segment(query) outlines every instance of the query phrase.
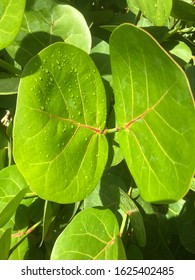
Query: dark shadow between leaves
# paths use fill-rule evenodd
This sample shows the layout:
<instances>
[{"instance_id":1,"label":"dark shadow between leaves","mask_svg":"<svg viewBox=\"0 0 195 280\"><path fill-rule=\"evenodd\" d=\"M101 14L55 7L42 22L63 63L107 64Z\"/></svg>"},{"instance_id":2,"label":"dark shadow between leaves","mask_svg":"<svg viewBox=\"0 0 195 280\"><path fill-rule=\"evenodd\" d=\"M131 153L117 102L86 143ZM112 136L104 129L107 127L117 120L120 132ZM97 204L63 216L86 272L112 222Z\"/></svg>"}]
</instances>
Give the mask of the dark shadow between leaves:
<instances>
[{"instance_id":1,"label":"dark shadow between leaves","mask_svg":"<svg viewBox=\"0 0 195 280\"><path fill-rule=\"evenodd\" d=\"M41 50L50 45L56 42L63 42L63 40L61 37L52 35L48 33L44 32L36 32L29 34L26 36L24 38L20 43L19 49L17 51L15 57L16 62L23 68L27 64L29 60L39 53ZM36 72L35 69L34 67L34 71Z\"/></svg>"}]
</instances>

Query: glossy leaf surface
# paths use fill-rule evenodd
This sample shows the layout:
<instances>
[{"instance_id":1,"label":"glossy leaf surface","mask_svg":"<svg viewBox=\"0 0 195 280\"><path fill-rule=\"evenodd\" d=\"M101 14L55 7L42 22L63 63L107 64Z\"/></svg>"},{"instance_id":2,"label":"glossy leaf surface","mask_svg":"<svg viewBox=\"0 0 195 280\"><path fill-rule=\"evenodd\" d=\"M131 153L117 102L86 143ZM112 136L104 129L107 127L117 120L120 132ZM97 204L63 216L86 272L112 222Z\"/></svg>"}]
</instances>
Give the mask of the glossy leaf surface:
<instances>
[{"instance_id":1,"label":"glossy leaf surface","mask_svg":"<svg viewBox=\"0 0 195 280\"><path fill-rule=\"evenodd\" d=\"M169 17L171 12L172 6L172 0L136 0L137 3L139 7L142 12L154 25L161 26L165 24Z\"/></svg>"},{"instance_id":2,"label":"glossy leaf surface","mask_svg":"<svg viewBox=\"0 0 195 280\"><path fill-rule=\"evenodd\" d=\"M19 1L11 0L1 0L0 7L0 50L4 48L10 44L11 42L16 36L19 30L23 17L26 0L17 0Z\"/></svg>"},{"instance_id":3,"label":"glossy leaf surface","mask_svg":"<svg viewBox=\"0 0 195 280\"><path fill-rule=\"evenodd\" d=\"M61 234L56 241L51 256L51 260L61 260L59 259L70 260L115 260L119 258L120 255L123 259L125 258L123 245L121 239L118 237L119 229L117 221L114 215L109 209L103 210L93 208L89 208L84 210L77 215Z\"/></svg>"},{"instance_id":4,"label":"glossy leaf surface","mask_svg":"<svg viewBox=\"0 0 195 280\"><path fill-rule=\"evenodd\" d=\"M187 80L184 74L177 64L170 58L150 35L138 28L128 24L125 24L114 30L110 40L111 58L115 96L115 105L116 119L120 127L119 136L119 143L130 170L140 190L140 194L145 200L153 202L172 201L177 201L188 191L194 171L194 160L192 156L195 152L194 144L195 140L195 116L194 103Z\"/></svg>"},{"instance_id":5,"label":"glossy leaf surface","mask_svg":"<svg viewBox=\"0 0 195 280\"><path fill-rule=\"evenodd\" d=\"M94 64L88 55L83 51L73 46L63 43L57 43L45 49L30 61L24 70L19 89L19 94L14 127L14 155L16 163L33 190L37 192L39 196L47 200L55 201L59 203L69 203L81 200L89 194L96 186L103 172L107 159L107 141L105 135L101 133L104 128L106 119L106 98L103 84L99 74Z\"/></svg>"}]
</instances>

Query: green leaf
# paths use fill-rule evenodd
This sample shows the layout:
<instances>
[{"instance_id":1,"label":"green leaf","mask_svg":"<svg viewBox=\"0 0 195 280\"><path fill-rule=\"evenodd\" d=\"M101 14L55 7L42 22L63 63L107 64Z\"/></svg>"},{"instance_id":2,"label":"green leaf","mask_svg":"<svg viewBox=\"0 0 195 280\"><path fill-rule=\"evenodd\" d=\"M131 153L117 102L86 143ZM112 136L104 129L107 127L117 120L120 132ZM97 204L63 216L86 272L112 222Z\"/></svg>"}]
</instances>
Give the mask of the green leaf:
<instances>
[{"instance_id":1,"label":"green leaf","mask_svg":"<svg viewBox=\"0 0 195 280\"><path fill-rule=\"evenodd\" d=\"M19 93L14 126L14 158L19 168L33 190L42 198L60 203L71 203L81 200L91 193L100 179L106 164L108 150L106 137L102 132L105 126L106 118L106 100L104 87L99 74L94 64L89 56L84 51L71 45L63 43L56 43L45 49L30 61L24 70L19 89Z\"/></svg>"},{"instance_id":2,"label":"green leaf","mask_svg":"<svg viewBox=\"0 0 195 280\"><path fill-rule=\"evenodd\" d=\"M44 211L43 218L43 223L42 238L40 246L41 246L48 232L50 226L53 221L54 220L60 205L52 202L50 201L45 201Z\"/></svg>"},{"instance_id":3,"label":"green leaf","mask_svg":"<svg viewBox=\"0 0 195 280\"><path fill-rule=\"evenodd\" d=\"M109 209L103 210L91 208L87 208L89 209L84 210L75 216L75 217L72 221L61 234L55 242L51 256L51 260L58 260L62 259L71 260L117 260L120 254L124 257L124 254L121 254L124 250L121 240L118 235L119 233L119 229L117 221L113 213Z\"/></svg>"},{"instance_id":4,"label":"green leaf","mask_svg":"<svg viewBox=\"0 0 195 280\"><path fill-rule=\"evenodd\" d=\"M193 178L191 185L191 190L195 192L195 178Z\"/></svg>"},{"instance_id":5,"label":"green leaf","mask_svg":"<svg viewBox=\"0 0 195 280\"><path fill-rule=\"evenodd\" d=\"M1 37L0 44L0 50L6 47L13 41L16 36L18 32L23 18L24 10L26 2L25 0L16 0L18 1L12 0L1 0L0 7L0 39Z\"/></svg>"},{"instance_id":6,"label":"green leaf","mask_svg":"<svg viewBox=\"0 0 195 280\"><path fill-rule=\"evenodd\" d=\"M4 226L10 219L12 217L16 210L19 204L28 190L28 187L25 180L21 174L20 173L16 166L10 166L0 171L0 227Z\"/></svg>"},{"instance_id":7,"label":"green leaf","mask_svg":"<svg viewBox=\"0 0 195 280\"><path fill-rule=\"evenodd\" d=\"M17 77L2 73L0 73L0 95L7 95L16 94L18 90L19 78Z\"/></svg>"},{"instance_id":8,"label":"green leaf","mask_svg":"<svg viewBox=\"0 0 195 280\"><path fill-rule=\"evenodd\" d=\"M170 15L172 7L172 0L136 0L137 4L138 4L139 8L142 12L154 25L159 26L165 25Z\"/></svg>"},{"instance_id":9,"label":"green leaf","mask_svg":"<svg viewBox=\"0 0 195 280\"><path fill-rule=\"evenodd\" d=\"M188 45L181 41L173 40L169 40L171 41L166 41L162 43L163 48L170 52L170 53L177 63L183 66L191 60L192 56L192 52Z\"/></svg>"},{"instance_id":10,"label":"green leaf","mask_svg":"<svg viewBox=\"0 0 195 280\"><path fill-rule=\"evenodd\" d=\"M119 143L129 168L140 191L141 196L147 201L155 202L170 201L175 202L185 195L189 188L194 171L195 162L194 161L195 148L194 144L195 140L195 116L194 103L187 79L183 72L176 63L172 60L152 37L144 31L136 27L129 24L125 24L114 30L110 41L111 61L113 76L113 83L115 94L115 104L116 120L120 128L119 135Z\"/></svg>"},{"instance_id":11,"label":"green leaf","mask_svg":"<svg viewBox=\"0 0 195 280\"><path fill-rule=\"evenodd\" d=\"M191 21L195 22L195 6L191 5L192 4L187 3L184 1L177 0L173 0L173 2L172 13L171 11L172 16L178 19L189 21Z\"/></svg>"},{"instance_id":12,"label":"green leaf","mask_svg":"<svg viewBox=\"0 0 195 280\"><path fill-rule=\"evenodd\" d=\"M138 208L132 199L121 189L120 190L120 206L122 210L128 214L130 218L131 226L132 227L137 241L140 247L144 247L146 244L146 235L145 228L141 213L140 212Z\"/></svg>"},{"instance_id":13,"label":"green leaf","mask_svg":"<svg viewBox=\"0 0 195 280\"><path fill-rule=\"evenodd\" d=\"M137 0L127 0L127 4L130 10L131 11L135 14L138 14L139 10Z\"/></svg>"},{"instance_id":14,"label":"green leaf","mask_svg":"<svg viewBox=\"0 0 195 280\"><path fill-rule=\"evenodd\" d=\"M11 242L11 237L12 229L10 228L8 228L2 235L0 238L0 249L1 247L0 254L0 260L7 260L9 255L10 246Z\"/></svg>"},{"instance_id":15,"label":"green leaf","mask_svg":"<svg viewBox=\"0 0 195 280\"><path fill-rule=\"evenodd\" d=\"M67 43L72 44L80 48L89 53L91 46L91 35L89 29L85 20L82 14L72 6L66 5L57 4L53 1L46 1L45 3L42 1L40 6L39 0L36 0L30 8L26 10L24 19L19 33L15 40L7 49L8 52L14 60L15 59L23 68L27 62L40 51L44 48L53 43L59 41L63 41Z\"/></svg>"}]
</instances>

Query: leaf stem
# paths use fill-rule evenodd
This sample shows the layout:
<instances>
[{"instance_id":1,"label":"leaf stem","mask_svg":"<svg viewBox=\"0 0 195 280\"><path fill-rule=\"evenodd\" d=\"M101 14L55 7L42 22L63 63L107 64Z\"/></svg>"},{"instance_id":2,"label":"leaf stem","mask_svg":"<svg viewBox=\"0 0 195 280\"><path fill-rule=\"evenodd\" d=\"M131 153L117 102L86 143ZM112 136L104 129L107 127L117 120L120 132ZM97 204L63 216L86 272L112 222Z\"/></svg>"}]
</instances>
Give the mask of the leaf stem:
<instances>
[{"instance_id":1,"label":"leaf stem","mask_svg":"<svg viewBox=\"0 0 195 280\"><path fill-rule=\"evenodd\" d=\"M120 129L119 127L114 127L116 128L105 129L103 132L103 134L112 133L118 132Z\"/></svg>"},{"instance_id":2,"label":"leaf stem","mask_svg":"<svg viewBox=\"0 0 195 280\"><path fill-rule=\"evenodd\" d=\"M1 59L0 60L0 67L1 67L16 75L17 76L21 76L22 72L21 70L6 62Z\"/></svg>"}]
</instances>

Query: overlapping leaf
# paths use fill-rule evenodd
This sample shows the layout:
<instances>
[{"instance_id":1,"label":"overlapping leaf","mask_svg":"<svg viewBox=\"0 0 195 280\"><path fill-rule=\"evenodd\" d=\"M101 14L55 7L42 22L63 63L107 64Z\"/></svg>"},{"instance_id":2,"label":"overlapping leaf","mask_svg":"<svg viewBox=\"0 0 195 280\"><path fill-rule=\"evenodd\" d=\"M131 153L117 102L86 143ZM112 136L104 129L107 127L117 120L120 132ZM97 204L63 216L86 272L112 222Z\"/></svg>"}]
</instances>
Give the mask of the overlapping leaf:
<instances>
[{"instance_id":1,"label":"overlapping leaf","mask_svg":"<svg viewBox=\"0 0 195 280\"><path fill-rule=\"evenodd\" d=\"M95 66L89 56L83 51L71 45L63 43L56 43L42 51L28 63L24 70L19 89L19 94L14 127L14 154L15 160L19 168L29 183L32 189L37 192L40 197L61 203L68 203L81 200L89 194L96 186L103 172L107 159L107 141L105 136L102 132L104 128L106 119L106 100L103 84L99 74Z\"/></svg>"},{"instance_id":2,"label":"overlapping leaf","mask_svg":"<svg viewBox=\"0 0 195 280\"><path fill-rule=\"evenodd\" d=\"M64 41L68 43L72 44L84 50L89 53L91 46L91 35L89 29L85 20L82 14L78 10L71 6L67 5L57 4L53 0L45 1L41 1L37 0L27 6L25 13L24 19L22 23L22 27L18 35L14 41L7 49L8 52L23 68L27 62L40 51L44 48L53 43L59 41Z\"/></svg>"},{"instance_id":3,"label":"overlapping leaf","mask_svg":"<svg viewBox=\"0 0 195 280\"><path fill-rule=\"evenodd\" d=\"M141 195L145 200L158 202L163 201L174 201L178 200L186 193L189 188L195 165L194 159L195 151L194 145L195 141L195 115L194 104L187 80L183 72L174 61L170 58L150 35L138 28L128 24L124 24L115 30L110 39L111 59L115 96L115 109L117 122L120 127L119 136L119 142L125 158L132 174L140 190Z\"/></svg>"},{"instance_id":4,"label":"overlapping leaf","mask_svg":"<svg viewBox=\"0 0 195 280\"><path fill-rule=\"evenodd\" d=\"M1 0L0 7L0 50L4 48L10 44L11 42L16 36L19 30L23 17L26 0L17 0L19 1L11 0Z\"/></svg>"},{"instance_id":5,"label":"overlapping leaf","mask_svg":"<svg viewBox=\"0 0 195 280\"><path fill-rule=\"evenodd\" d=\"M109 260L124 259L125 257L124 249L121 240L118 235L119 231L118 223L113 213L109 209L103 210L93 208L89 208L84 210L75 216L75 217L72 221L61 234L56 241L51 255L51 260L58 260L62 259L67 260Z\"/></svg>"}]
</instances>

